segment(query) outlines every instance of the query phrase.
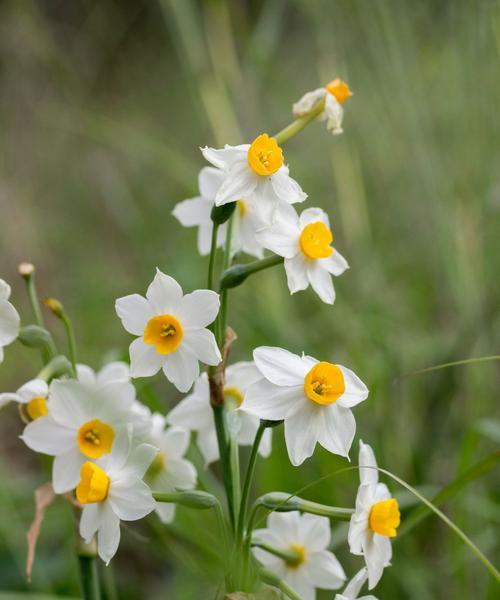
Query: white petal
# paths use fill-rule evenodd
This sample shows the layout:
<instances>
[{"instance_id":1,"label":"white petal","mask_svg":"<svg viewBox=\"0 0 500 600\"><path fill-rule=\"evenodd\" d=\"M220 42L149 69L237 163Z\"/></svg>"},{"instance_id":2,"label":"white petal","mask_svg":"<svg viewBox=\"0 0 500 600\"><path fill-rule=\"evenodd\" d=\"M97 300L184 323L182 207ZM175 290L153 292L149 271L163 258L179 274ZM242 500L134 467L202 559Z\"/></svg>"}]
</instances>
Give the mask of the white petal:
<instances>
[{"instance_id":1,"label":"white petal","mask_svg":"<svg viewBox=\"0 0 500 600\"><path fill-rule=\"evenodd\" d=\"M220 169L211 167L204 167L199 171L198 182L200 194L206 199L210 201L213 206L216 195L225 177L224 171Z\"/></svg>"},{"instance_id":2,"label":"white petal","mask_svg":"<svg viewBox=\"0 0 500 600\"><path fill-rule=\"evenodd\" d=\"M98 372L97 376L97 380L99 384L104 384L109 382L120 381L129 381L130 377L130 367L125 362L119 361L114 361L106 365Z\"/></svg>"},{"instance_id":3,"label":"white petal","mask_svg":"<svg viewBox=\"0 0 500 600\"><path fill-rule=\"evenodd\" d=\"M54 460L52 470L52 482L54 490L57 494L60 494L68 492L76 487L80 479L80 472L82 465L88 460L79 450L76 446L64 453L57 455Z\"/></svg>"},{"instance_id":4,"label":"white petal","mask_svg":"<svg viewBox=\"0 0 500 600\"><path fill-rule=\"evenodd\" d=\"M308 561L304 564L303 568L310 581L316 587L324 589L337 589L342 586L346 579L345 573L340 563L332 552L324 550L319 552L311 554Z\"/></svg>"},{"instance_id":5,"label":"white petal","mask_svg":"<svg viewBox=\"0 0 500 600\"><path fill-rule=\"evenodd\" d=\"M133 294L117 299L115 303L115 309L118 316L121 320L125 330L134 335L142 335L149 319L154 316L154 311L149 302L143 297L138 294Z\"/></svg>"},{"instance_id":6,"label":"white petal","mask_svg":"<svg viewBox=\"0 0 500 600\"><path fill-rule=\"evenodd\" d=\"M326 117L327 121L327 128L333 135L337 135L343 132L342 126L343 114L343 107L336 99L333 95L328 93L326 97L324 116Z\"/></svg>"},{"instance_id":7,"label":"white petal","mask_svg":"<svg viewBox=\"0 0 500 600\"><path fill-rule=\"evenodd\" d=\"M181 302L183 294L182 289L176 280L157 269L153 282L149 285L146 296L156 314L170 314L174 315L178 312L178 308Z\"/></svg>"},{"instance_id":8,"label":"white petal","mask_svg":"<svg viewBox=\"0 0 500 600\"><path fill-rule=\"evenodd\" d=\"M352 407L367 399L369 391L367 387L353 371L340 365L337 365L341 371L344 378L345 388L345 392L337 401L339 406L348 407Z\"/></svg>"},{"instance_id":9,"label":"white petal","mask_svg":"<svg viewBox=\"0 0 500 600\"><path fill-rule=\"evenodd\" d=\"M176 352L168 355L164 358L163 371L168 380L180 391L184 393L188 391L199 374L199 365L198 358L185 348L183 343Z\"/></svg>"},{"instance_id":10,"label":"white petal","mask_svg":"<svg viewBox=\"0 0 500 600\"><path fill-rule=\"evenodd\" d=\"M0 278L0 301L6 301L10 298L11 292L11 288L9 284L4 280Z\"/></svg>"},{"instance_id":11,"label":"white petal","mask_svg":"<svg viewBox=\"0 0 500 600\"><path fill-rule=\"evenodd\" d=\"M197 243L198 251L201 256L205 256L210 253L211 245L211 241L213 228L213 224L211 221L206 224L200 225L198 230L197 239ZM223 239L220 242L219 240L222 230L225 234L225 226L221 226L223 227L219 227L218 234L217 248L223 245ZM223 235L222 237L225 239Z\"/></svg>"},{"instance_id":12,"label":"white petal","mask_svg":"<svg viewBox=\"0 0 500 600\"><path fill-rule=\"evenodd\" d=\"M290 293L293 294L299 291L305 290L309 285L309 281L307 273L307 268L308 262L301 252L300 252L290 259L285 259L284 264L287 277L287 282Z\"/></svg>"},{"instance_id":13,"label":"white petal","mask_svg":"<svg viewBox=\"0 0 500 600\"><path fill-rule=\"evenodd\" d=\"M149 444L144 443L137 446L130 454L126 463L122 477L125 478L133 478L142 479L153 461L158 452L159 449Z\"/></svg>"},{"instance_id":14,"label":"white petal","mask_svg":"<svg viewBox=\"0 0 500 600\"><path fill-rule=\"evenodd\" d=\"M248 152L249 144L247 144L232 146L226 144L223 149L216 149L207 147L201 148L204 158L216 167L220 169L227 169L236 161L240 161L246 158Z\"/></svg>"},{"instance_id":15,"label":"white petal","mask_svg":"<svg viewBox=\"0 0 500 600\"><path fill-rule=\"evenodd\" d=\"M77 374L77 380L88 385L95 385L97 381L96 373L92 368L86 365L82 364L76 364Z\"/></svg>"},{"instance_id":16,"label":"white petal","mask_svg":"<svg viewBox=\"0 0 500 600\"><path fill-rule=\"evenodd\" d=\"M117 424L125 419L129 419L131 416L129 411L131 410L136 398L136 393L133 384L127 381L118 381L111 381L100 386L94 411L95 417L105 422Z\"/></svg>"},{"instance_id":17,"label":"white petal","mask_svg":"<svg viewBox=\"0 0 500 600\"><path fill-rule=\"evenodd\" d=\"M152 376L156 374L160 369L164 360L164 356L157 353L155 347L149 344L145 344L142 338L138 338L131 343L129 348L130 360L130 373L132 378Z\"/></svg>"},{"instance_id":18,"label":"white petal","mask_svg":"<svg viewBox=\"0 0 500 600\"><path fill-rule=\"evenodd\" d=\"M346 587L343 592L343 594L347 600L356 600L363 586L368 578L368 570L364 566L351 580Z\"/></svg>"},{"instance_id":19,"label":"white petal","mask_svg":"<svg viewBox=\"0 0 500 600\"><path fill-rule=\"evenodd\" d=\"M280 547L288 546L294 543L301 543L300 527L301 517L300 513L296 511L281 513L273 512L269 515L267 523L268 525L268 529L280 542Z\"/></svg>"},{"instance_id":20,"label":"white petal","mask_svg":"<svg viewBox=\"0 0 500 600\"><path fill-rule=\"evenodd\" d=\"M144 482L137 479L138 480L125 480L111 484L108 497L108 501L111 505L115 514L122 520L131 521L140 519L150 513L154 509L156 504L152 496L151 490Z\"/></svg>"},{"instance_id":21,"label":"white petal","mask_svg":"<svg viewBox=\"0 0 500 600\"><path fill-rule=\"evenodd\" d=\"M225 383L226 387L235 387L244 392L252 384L263 377L253 361L241 361L227 367L225 375Z\"/></svg>"},{"instance_id":22,"label":"white petal","mask_svg":"<svg viewBox=\"0 0 500 600\"><path fill-rule=\"evenodd\" d=\"M183 347L186 349L200 361L208 365L218 365L221 360L221 355L214 335L209 329L190 329L185 331L182 343Z\"/></svg>"},{"instance_id":23,"label":"white petal","mask_svg":"<svg viewBox=\"0 0 500 600\"><path fill-rule=\"evenodd\" d=\"M240 408L244 411L263 419L273 420L278 421L283 419L298 406L304 402L303 386L279 387L263 379L249 387L246 394L243 402Z\"/></svg>"},{"instance_id":24,"label":"white petal","mask_svg":"<svg viewBox=\"0 0 500 600\"><path fill-rule=\"evenodd\" d=\"M185 328L205 328L214 321L218 314L220 303L220 297L216 292L209 290L197 290L184 296L181 303L179 316Z\"/></svg>"},{"instance_id":25,"label":"white petal","mask_svg":"<svg viewBox=\"0 0 500 600\"><path fill-rule=\"evenodd\" d=\"M335 249L334 249L333 253L328 257L320 259L317 261L321 267L327 271L334 276L338 276L345 272L349 267L347 260Z\"/></svg>"},{"instance_id":26,"label":"white petal","mask_svg":"<svg viewBox=\"0 0 500 600\"><path fill-rule=\"evenodd\" d=\"M272 448L272 429L268 428L264 432L259 449L259 453L263 458L267 458L271 454Z\"/></svg>"},{"instance_id":27,"label":"white petal","mask_svg":"<svg viewBox=\"0 0 500 600\"><path fill-rule=\"evenodd\" d=\"M197 434L197 445L204 459L206 466L219 459L219 453L216 433L213 424L211 427L199 430Z\"/></svg>"},{"instance_id":28,"label":"white petal","mask_svg":"<svg viewBox=\"0 0 500 600\"><path fill-rule=\"evenodd\" d=\"M32 399L36 397L41 397L46 398L48 395L48 386L45 380L39 379L34 379L21 386L17 392L17 394L21 397L23 402L27 403Z\"/></svg>"},{"instance_id":29,"label":"white petal","mask_svg":"<svg viewBox=\"0 0 500 600\"><path fill-rule=\"evenodd\" d=\"M91 418L93 411L95 398L93 391L79 381L75 380L55 380L51 383L50 390L50 413L54 420L66 427L76 429Z\"/></svg>"},{"instance_id":30,"label":"white petal","mask_svg":"<svg viewBox=\"0 0 500 600\"><path fill-rule=\"evenodd\" d=\"M188 449L190 439L190 435L188 430L178 427L170 427L163 435L161 441L161 450L164 454L168 462L169 459L182 457Z\"/></svg>"},{"instance_id":31,"label":"white petal","mask_svg":"<svg viewBox=\"0 0 500 600\"><path fill-rule=\"evenodd\" d=\"M253 353L254 360L257 367L264 377L276 385L281 386L292 386L303 385L305 376L309 370L307 366L300 357L288 351L278 347L261 346L255 349Z\"/></svg>"},{"instance_id":32,"label":"white petal","mask_svg":"<svg viewBox=\"0 0 500 600\"><path fill-rule=\"evenodd\" d=\"M307 274L310 284L322 301L328 304L333 304L335 300L335 292L330 274L324 269L322 267L319 261L315 260L308 261Z\"/></svg>"},{"instance_id":33,"label":"white petal","mask_svg":"<svg viewBox=\"0 0 500 600\"><path fill-rule=\"evenodd\" d=\"M342 456L347 457L354 438L356 427L355 419L350 409L339 406L335 404L324 407L322 411L322 417L318 442L327 450L335 454Z\"/></svg>"},{"instance_id":34,"label":"white petal","mask_svg":"<svg viewBox=\"0 0 500 600\"><path fill-rule=\"evenodd\" d=\"M100 522L99 505L96 503L92 503L84 505L81 516L79 527L79 531L81 536L88 545L99 527Z\"/></svg>"},{"instance_id":35,"label":"white petal","mask_svg":"<svg viewBox=\"0 0 500 600\"><path fill-rule=\"evenodd\" d=\"M38 418L27 425L24 430L21 438L31 450L54 456L69 451L76 443L76 434L74 430L65 427L55 422L52 417L47 415Z\"/></svg>"},{"instance_id":36,"label":"white petal","mask_svg":"<svg viewBox=\"0 0 500 600\"><path fill-rule=\"evenodd\" d=\"M5 300L0 300L0 346L6 346L15 340L18 336L20 324L20 317L13 305Z\"/></svg>"},{"instance_id":37,"label":"white petal","mask_svg":"<svg viewBox=\"0 0 500 600\"><path fill-rule=\"evenodd\" d=\"M299 220L294 208L286 203L282 203L276 210L274 221L269 227L259 230L255 235L257 241L264 247L285 258L291 258L296 255L299 250L298 242L300 234Z\"/></svg>"},{"instance_id":38,"label":"white petal","mask_svg":"<svg viewBox=\"0 0 500 600\"><path fill-rule=\"evenodd\" d=\"M216 196L215 203L219 206L251 196L257 185L259 176L254 173L250 168L246 159L236 162L230 167L225 179Z\"/></svg>"},{"instance_id":39,"label":"white petal","mask_svg":"<svg viewBox=\"0 0 500 600\"><path fill-rule=\"evenodd\" d=\"M348 540L350 552L355 555L362 555L363 551L363 541L367 535L368 521L367 519L364 521L356 519L356 515L353 515L350 521L348 535Z\"/></svg>"},{"instance_id":40,"label":"white petal","mask_svg":"<svg viewBox=\"0 0 500 600\"><path fill-rule=\"evenodd\" d=\"M241 409L231 414L235 415L239 422L240 427L238 435L238 443L241 445L252 445L254 441L257 430L259 426L260 420L259 418L252 414Z\"/></svg>"},{"instance_id":41,"label":"white petal","mask_svg":"<svg viewBox=\"0 0 500 600\"><path fill-rule=\"evenodd\" d=\"M299 596L303 600L316 600L316 595L315 586L309 582L309 580L302 569L291 570L293 569L287 569L285 580Z\"/></svg>"},{"instance_id":42,"label":"white petal","mask_svg":"<svg viewBox=\"0 0 500 600\"><path fill-rule=\"evenodd\" d=\"M176 204L171 214L185 227L199 226L210 221L210 213L214 203L200 196L184 200Z\"/></svg>"},{"instance_id":43,"label":"white petal","mask_svg":"<svg viewBox=\"0 0 500 600\"><path fill-rule=\"evenodd\" d=\"M166 524L170 523L174 520L175 516L175 511L176 505L172 503L168 503L158 502L156 506L155 511L159 517L162 523Z\"/></svg>"},{"instance_id":44,"label":"white petal","mask_svg":"<svg viewBox=\"0 0 500 600\"><path fill-rule=\"evenodd\" d=\"M307 401L292 415L289 415L285 420L285 438L288 454L292 465L298 466L313 454L321 429L321 424L322 418L321 411L312 406L313 402Z\"/></svg>"},{"instance_id":45,"label":"white petal","mask_svg":"<svg viewBox=\"0 0 500 600\"><path fill-rule=\"evenodd\" d=\"M309 514L303 514L300 519L299 528L300 542L311 552L318 552L326 549L330 542L331 537L330 522L328 518Z\"/></svg>"},{"instance_id":46,"label":"white petal","mask_svg":"<svg viewBox=\"0 0 500 600\"><path fill-rule=\"evenodd\" d=\"M193 489L195 487L197 479L197 473L193 464L189 461L185 459L167 459L166 464L166 471L163 475L168 482L173 488L183 490Z\"/></svg>"},{"instance_id":47,"label":"white petal","mask_svg":"<svg viewBox=\"0 0 500 600\"><path fill-rule=\"evenodd\" d=\"M185 398L168 413L167 420L168 424L177 425L183 427L192 431L202 429L213 424L213 417L209 402L209 393L208 380L206 374L202 374L195 383L194 392Z\"/></svg>"},{"instance_id":48,"label":"white petal","mask_svg":"<svg viewBox=\"0 0 500 600\"><path fill-rule=\"evenodd\" d=\"M114 555L115 555L119 545L120 537L120 520L114 513L108 501L99 505L100 517L100 524L97 536L97 540L98 554L107 565Z\"/></svg>"},{"instance_id":49,"label":"white petal","mask_svg":"<svg viewBox=\"0 0 500 600\"><path fill-rule=\"evenodd\" d=\"M283 166L274 174L270 178L273 189L279 199L290 204L306 201L307 194L303 192L299 184L289 176L287 167Z\"/></svg>"},{"instance_id":50,"label":"white petal","mask_svg":"<svg viewBox=\"0 0 500 600\"><path fill-rule=\"evenodd\" d=\"M387 557L391 555L391 539L375 535L366 536L363 546L365 560L368 571L369 587L370 590L376 586L382 576L384 568L388 563Z\"/></svg>"},{"instance_id":51,"label":"white petal","mask_svg":"<svg viewBox=\"0 0 500 600\"><path fill-rule=\"evenodd\" d=\"M311 223L322 222L330 229L330 225L328 215L321 209L316 207L313 207L303 210L299 218L300 224L300 228L301 230Z\"/></svg>"},{"instance_id":52,"label":"white petal","mask_svg":"<svg viewBox=\"0 0 500 600\"><path fill-rule=\"evenodd\" d=\"M0 408L1 408L5 406L10 402L12 401L20 403L25 403L24 399L18 394L16 393L10 393L6 392L8 393L1 393L0 396Z\"/></svg>"},{"instance_id":53,"label":"white petal","mask_svg":"<svg viewBox=\"0 0 500 600\"><path fill-rule=\"evenodd\" d=\"M367 484L376 484L378 481L378 472L376 459L373 450L370 445L364 443L360 439L359 462L359 466L360 480L362 485Z\"/></svg>"}]
</instances>

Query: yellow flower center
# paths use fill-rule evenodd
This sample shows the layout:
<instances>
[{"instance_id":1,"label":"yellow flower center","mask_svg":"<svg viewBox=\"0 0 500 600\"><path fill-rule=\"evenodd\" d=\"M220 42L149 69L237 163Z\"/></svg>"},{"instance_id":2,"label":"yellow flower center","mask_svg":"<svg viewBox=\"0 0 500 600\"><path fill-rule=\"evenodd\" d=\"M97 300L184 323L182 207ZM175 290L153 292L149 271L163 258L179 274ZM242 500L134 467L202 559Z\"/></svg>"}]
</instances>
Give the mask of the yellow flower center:
<instances>
[{"instance_id":1,"label":"yellow flower center","mask_svg":"<svg viewBox=\"0 0 500 600\"><path fill-rule=\"evenodd\" d=\"M81 426L78 433L78 446L81 452L87 457L95 459L101 457L102 455L110 452L112 447L115 435L114 430L108 425L95 418Z\"/></svg>"},{"instance_id":2,"label":"yellow flower center","mask_svg":"<svg viewBox=\"0 0 500 600\"><path fill-rule=\"evenodd\" d=\"M27 403L26 407L26 411L32 421L42 416L48 414L47 401L45 397L34 397Z\"/></svg>"},{"instance_id":3,"label":"yellow flower center","mask_svg":"<svg viewBox=\"0 0 500 600\"><path fill-rule=\"evenodd\" d=\"M246 214L248 210L248 208L245 202L245 201L240 199L240 200L237 201L238 211L239 209L239 215L240 217L244 217Z\"/></svg>"},{"instance_id":4,"label":"yellow flower center","mask_svg":"<svg viewBox=\"0 0 500 600\"><path fill-rule=\"evenodd\" d=\"M399 506L397 500L393 498L375 503L372 507L369 516L369 528L374 532L387 537L395 537L397 534L396 530L400 523L400 515Z\"/></svg>"},{"instance_id":5,"label":"yellow flower center","mask_svg":"<svg viewBox=\"0 0 500 600\"><path fill-rule=\"evenodd\" d=\"M300 235L299 244L302 252L307 258L312 259L326 258L332 254L333 249L330 245L333 241L333 237L332 233L324 223L320 221L318 221L305 226Z\"/></svg>"},{"instance_id":6,"label":"yellow flower center","mask_svg":"<svg viewBox=\"0 0 500 600\"><path fill-rule=\"evenodd\" d=\"M229 386L224 388L224 398L232 400L236 403L236 407L239 408L244 400L244 396L238 388Z\"/></svg>"},{"instance_id":7,"label":"yellow flower center","mask_svg":"<svg viewBox=\"0 0 500 600\"><path fill-rule=\"evenodd\" d=\"M153 461L147 471L146 476L147 478L154 479L163 472L166 468L166 461L165 456L162 452L158 452L155 457Z\"/></svg>"},{"instance_id":8,"label":"yellow flower center","mask_svg":"<svg viewBox=\"0 0 500 600\"><path fill-rule=\"evenodd\" d=\"M76 491L77 500L82 504L101 502L107 498L110 483L110 479L103 469L91 462L86 462L81 466L80 477L80 481L77 486Z\"/></svg>"},{"instance_id":9,"label":"yellow flower center","mask_svg":"<svg viewBox=\"0 0 500 600\"><path fill-rule=\"evenodd\" d=\"M336 78L329 83L325 86L327 91L335 97L337 101L341 104L345 103L348 99L350 97L353 95L347 83L340 79Z\"/></svg>"},{"instance_id":10,"label":"yellow flower center","mask_svg":"<svg viewBox=\"0 0 500 600\"><path fill-rule=\"evenodd\" d=\"M183 329L178 319L170 314L163 314L150 319L146 325L144 332L144 342L155 346L157 353L166 355L176 351L182 340L183 336Z\"/></svg>"},{"instance_id":11,"label":"yellow flower center","mask_svg":"<svg viewBox=\"0 0 500 600\"><path fill-rule=\"evenodd\" d=\"M306 550L304 546L300 544L293 543L289 548L292 553L296 555L296 559L290 559L286 561L288 566L293 569L297 568L305 562L306 558Z\"/></svg>"},{"instance_id":12,"label":"yellow flower center","mask_svg":"<svg viewBox=\"0 0 500 600\"><path fill-rule=\"evenodd\" d=\"M336 365L326 362L318 362L307 374L304 381L304 390L307 397L318 404L323 405L327 405L336 402L341 395L345 392L345 384L343 375L341 369Z\"/></svg>"},{"instance_id":13,"label":"yellow flower center","mask_svg":"<svg viewBox=\"0 0 500 600\"><path fill-rule=\"evenodd\" d=\"M248 151L248 163L252 170L257 174L263 176L267 176L271 175L280 169L284 162L282 150L277 143L275 139L268 136L268 134L262 134L253 141Z\"/></svg>"}]
</instances>

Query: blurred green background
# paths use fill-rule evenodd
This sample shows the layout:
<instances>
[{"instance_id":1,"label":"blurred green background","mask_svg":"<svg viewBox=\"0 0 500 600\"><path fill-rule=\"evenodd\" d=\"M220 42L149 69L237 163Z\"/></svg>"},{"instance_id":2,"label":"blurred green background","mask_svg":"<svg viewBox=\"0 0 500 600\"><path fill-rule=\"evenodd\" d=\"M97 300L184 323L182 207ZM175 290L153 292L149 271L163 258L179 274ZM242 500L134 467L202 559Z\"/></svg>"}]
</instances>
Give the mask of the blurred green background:
<instances>
[{"instance_id":1,"label":"blurred green background","mask_svg":"<svg viewBox=\"0 0 500 600\"><path fill-rule=\"evenodd\" d=\"M364 0L227 1L161 0L4 0L0 5L0 121L2 154L0 184L0 275L13 285L13 300L28 324L30 313L16 266L23 259L36 263L39 293L59 297L75 320L80 360L97 367L106 357L123 355L130 341L114 312L114 298L133 292L143 293L157 266L180 280L186 291L205 285L207 260L196 255L195 231L182 229L170 213L175 203L197 193L197 172L204 164L198 146L246 142L262 131L275 132L291 120L291 104L305 92L340 76L348 81L355 95L345 108L344 135L333 139L321 124L313 124L286 146L286 156L293 175L310 195L308 206L319 205L329 212L338 246L352 268L336 282L337 302L331 310L311 290L289 297L282 267L255 276L250 283L231 294L229 320L239 336L232 358L248 359L253 346L276 345L350 365L371 388L369 400L355 409L359 435L373 445L381 464L430 496L499 446L498 395L500 380L498 362L478 364L401 378L412 370L469 357L500 353L500 158L499 81L500 7L498 1ZM47 462L31 454L18 439L22 427L13 406L0 419L0 590L0 599L17 598L12 591L79 597L70 509L61 499L47 512L30 587L24 579L25 533L33 515L33 489L47 479ZM113 564L121 599L213 599L223 576L215 560L219 541L209 515L180 510L176 523L164 529L154 518L124 527L122 544ZM381 599L498 598L498 588L463 542L432 516L395 543L393 563L374 592ZM498 474L490 473L466 487L444 508L494 562L498 557ZM258 464L255 492L292 491L347 464L320 449L299 470L289 465L280 431L276 434L272 458ZM0 390L13 391L39 370L39 356L14 343L0 369ZM352 505L357 486L356 472L330 478L308 491L306 497L338 505ZM165 410L181 397L159 376L150 391L140 380L137 387L151 406ZM347 551L345 527L334 526L334 548L350 577L362 564ZM413 500L393 482L387 481L406 507ZM47 314L47 321L62 344L59 325ZM212 486L212 473L200 473L205 485ZM317 599L332 599L334 594L322 592ZM202 464L194 448L190 457ZM351 456L357 461L357 440Z\"/></svg>"}]
</instances>

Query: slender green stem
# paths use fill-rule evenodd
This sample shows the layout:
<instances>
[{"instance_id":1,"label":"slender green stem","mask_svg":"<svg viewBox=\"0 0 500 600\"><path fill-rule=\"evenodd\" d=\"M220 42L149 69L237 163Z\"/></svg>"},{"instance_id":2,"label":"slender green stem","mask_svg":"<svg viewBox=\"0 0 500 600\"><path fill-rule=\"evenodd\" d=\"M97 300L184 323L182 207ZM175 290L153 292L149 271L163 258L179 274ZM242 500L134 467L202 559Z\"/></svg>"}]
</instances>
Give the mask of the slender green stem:
<instances>
[{"instance_id":1,"label":"slender green stem","mask_svg":"<svg viewBox=\"0 0 500 600\"><path fill-rule=\"evenodd\" d=\"M274 137L279 145L280 145L287 141L298 133L323 112L325 105L325 100L321 100L308 114L295 120L275 135Z\"/></svg>"},{"instance_id":2,"label":"slender green stem","mask_svg":"<svg viewBox=\"0 0 500 600\"><path fill-rule=\"evenodd\" d=\"M26 284L27 293L34 317L37 325L45 330L45 325L37 292L34 277L34 270L33 272L23 277ZM51 338L46 347L41 348L42 357L44 364L45 364L56 355L57 351L54 341Z\"/></svg>"},{"instance_id":3,"label":"slender green stem","mask_svg":"<svg viewBox=\"0 0 500 600\"><path fill-rule=\"evenodd\" d=\"M76 343L75 338L74 331L71 320L67 314L64 310L62 310L60 316L64 326L66 334L68 345L68 350L69 356L72 366L73 371L73 375L76 379L77 375L77 362Z\"/></svg>"},{"instance_id":4,"label":"slender green stem","mask_svg":"<svg viewBox=\"0 0 500 600\"><path fill-rule=\"evenodd\" d=\"M237 264L223 271L220 284L221 289L224 290L236 287L242 284L247 278L249 276L255 273L282 263L284 262L284 258L277 255L272 255L272 256L245 264Z\"/></svg>"},{"instance_id":5,"label":"slender green stem","mask_svg":"<svg viewBox=\"0 0 500 600\"><path fill-rule=\"evenodd\" d=\"M98 579L97 569L95 556L92 556L80 554L78 557L80 572L81 583L83 598L83 600L100 600L101 597Z\"/></svg>"},{"instance_id":6,"label":"slender green stem","mask_svg":"<svg viewBox=\"0 0 500 600\"><path fill-rule=\"evenodd\" d=\"M103 600L119 600L117 591L114 571L113 564L104 565L100 571L101 579L103 583Z\"/></svg>"},{"instance_id":7,"label":"slender green stem","mask_svg":"<svg viewBox=\"0 0 500 600\"><path fill-rule=\"evenodd\" d=\"M232 487L233 501L235 512L235 520L238 521L239 515L240 493L240 471L239 448L237 436L231 435L229 437L229 444L230 464L232 479Z\"/></svg>"},{"instance_id":8,"label":"slender green stem","mask_svg":"<svg viewBox=\"0 0 500 600\"><path fill-rule=\"evenodd\" d=\"M221 304L218 322L218 343L221 350L224 346L227 318L228 299L227 288L221 287ZM223 266L223 273L229 269L231 262L231 248L234 218L234 212L227 224Z\"/></svg>"},{"instance_id":9,"label":"slender green stem","mask_svg":"<svg viewBox=\"0 0 500 600\"><path fill-rule=\"evenodd\" d=\"M224 407L222 406L212 404L212 407L217 438L223 474L223 478L229 511L230 521L233 528L235 527L235 510L233 496L233 489L232 476L229 453L229 449L227 437L224 420Z\"/></svg>"},{"instance_id":10,"label":"slender green stem","mask_svg":"<svg viewBox=\"0 0 500 600\"><path fill-rule=\"evenodd\" d=\"M399 377L403 378L426 373L451 367L463 365L468 365L485 362L494 361L500 361L500 355L491 355L489 356L485 356L454 361L433 366L417 370L402 375Z\"/></svg>"},{"instance_id":11,"label":"slender green stem","mask_svg":"<svg viewBox=\"0 0 500 600\"><path fill-rule=\"evenodd\" d=\"M217 246L217 242L218 230L219 226L217 223L213 223L210 254L209 260L208 275L208 288L212 290L214 289L215 273L215 261Z\"/></svg>"},{"instance_id":12,"label":"slender green stem","mask_svg":"<svg viewBox=\"0 0 500 600\"><path fill-rule=\"evenodd\" d=\"M266 428L264 424L261 422L257 431L252 447L244 482L240 506L237 531L237 544L240 544L244 534L245 518L249 494L259 448L262 438Z\"/></svg>"}]
</instances>

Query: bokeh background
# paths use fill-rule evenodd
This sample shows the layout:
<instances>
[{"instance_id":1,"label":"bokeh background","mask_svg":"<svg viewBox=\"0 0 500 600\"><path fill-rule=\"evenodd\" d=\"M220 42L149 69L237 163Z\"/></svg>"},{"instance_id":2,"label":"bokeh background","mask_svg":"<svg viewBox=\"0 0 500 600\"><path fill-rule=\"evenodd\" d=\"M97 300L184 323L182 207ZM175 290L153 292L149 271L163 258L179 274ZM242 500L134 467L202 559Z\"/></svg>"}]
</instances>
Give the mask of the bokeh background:
<instances>
[{"instance_id":1,"label":"bokeh background","mask_svg":"<svg viewBox=\"0 0 500 600\"><path fill-rule=\"evenodd\" d=\"M232 294L228 320L239 336L232 358L248 360L252 348L265 343L350 365L370 385L370 399L355 409L359 434L376 449L380 464L431 496L497 447L500 429L498 413L499 363L483 363L405 377L411 371L468 357L500 354L500 273L499 83L500 7L497 1L325 0L224 1L164 0L4 0L0 5L0 275L13 285L13 300L28 324L31 316L16 266L23 259L36 263L40 294L60 297L76 323L79 359L96 367L109 357L125 356L129 340L114 312L114 298L145 289L157 266L180 280L186 290L205 286L207 259L196 256L195 231L183 229L170 214L175 202L197 194L197 172L204 165L198 146L245 142L264 130L273 134L291 120L291 104L305 92L339 76L347 80L356 94L346 106L345 135L334 138L315 123L286 145L286 157L292 171L310 197L309 206L318 205L329 211L338 247L348 259L352 269L336 281L337 301L332 310L309 290L290 298L282 268L262 273ZM18 439L22 428L13 406L0 419L0 599L79 597L70 508L60 499L46 514L31 586L24 579L25 533L33 515L33 490L48 478L48 463L31 454ZM179 520L165 529L153 518L124 528L122 546L112 565L122 599L213 599L222 577L217 561L218 539L208 514L179 510ZM462 542L433 516L394 543L394 562L375 591L379 599L498 598L498 587ZM493 560L498 559L498 475L492 471L460 491L445 506L445 511ZM276 432L273 457L258 464L255 493L273 490L292 491L347 464L320 449L299 470L289 465L281 434ZM14 343L0 370L0 388L9 392L37 373L40 356ZM326 480L306 492L306 497L338 505L353 505L358 474L350 472ZM167 411L180 397L160 376L152 382L137 381L140 395L153 408ZM351 576L362 562L348 553L344 527L335 525L333 547ZM408 515L415 500L390 481ZM214 490L214 472L201 472L202 484ZM47 322L63 344L59 324L47 314ZM195 447L190 458L202 465ZM332 599L334 594L322 592L317 598Z\"/></svg>"}]
</instances>

